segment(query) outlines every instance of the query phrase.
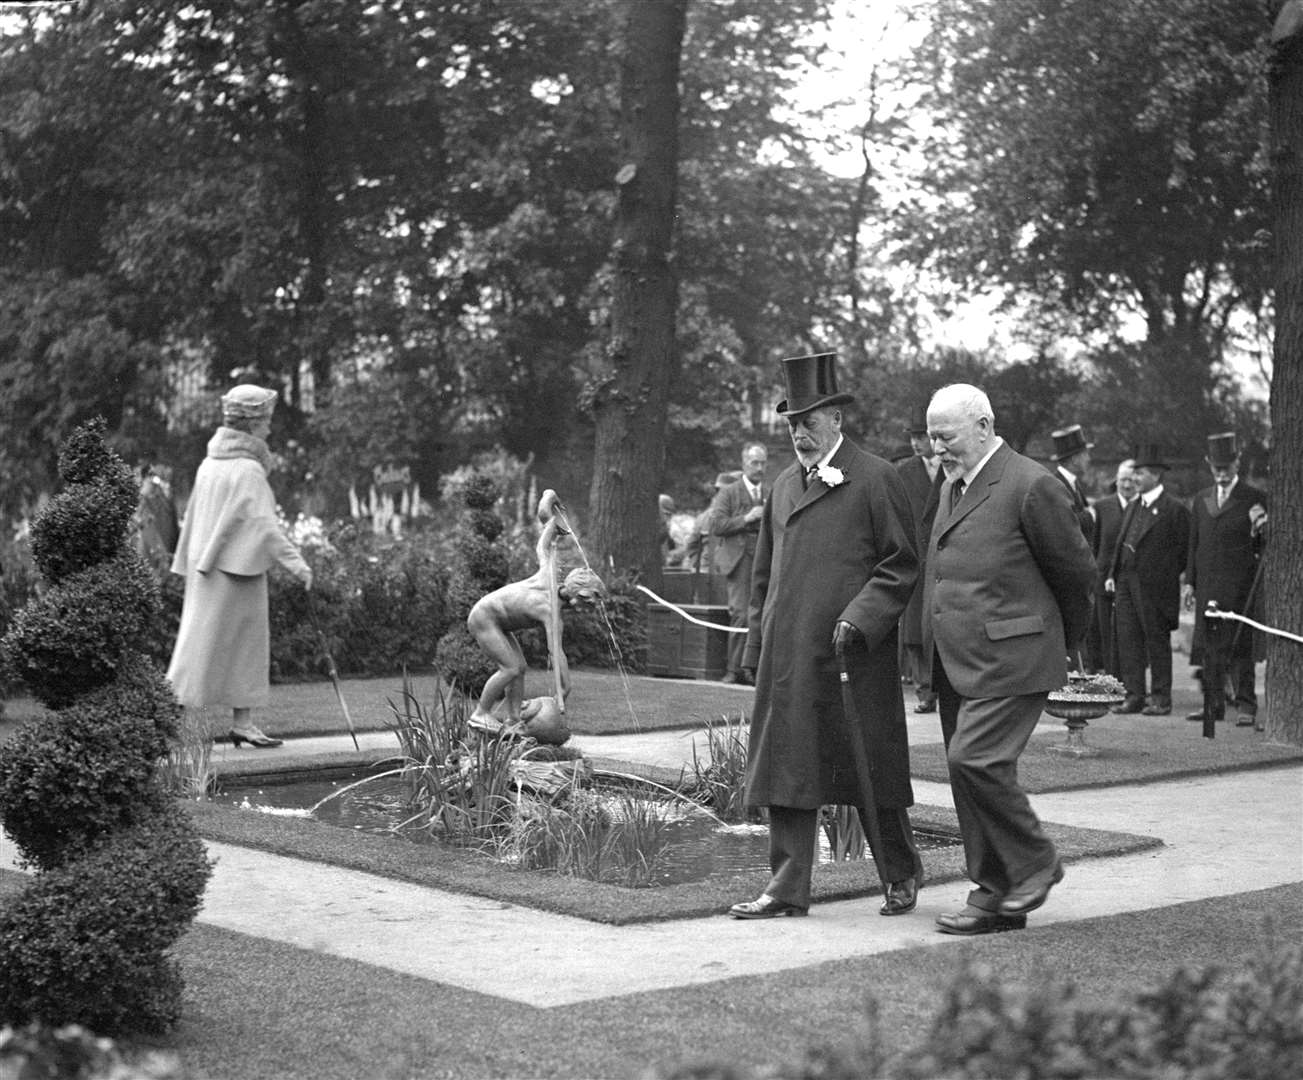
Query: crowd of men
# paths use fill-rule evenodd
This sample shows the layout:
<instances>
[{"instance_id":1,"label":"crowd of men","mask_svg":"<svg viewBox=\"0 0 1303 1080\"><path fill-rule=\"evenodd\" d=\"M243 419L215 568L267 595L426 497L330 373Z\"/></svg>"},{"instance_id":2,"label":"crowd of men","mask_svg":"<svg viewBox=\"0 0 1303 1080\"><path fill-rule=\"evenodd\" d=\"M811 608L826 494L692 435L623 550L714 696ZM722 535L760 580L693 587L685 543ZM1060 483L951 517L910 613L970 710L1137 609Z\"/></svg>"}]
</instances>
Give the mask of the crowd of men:
<instances>
[{"instance_id":1,"label":"crowd of men","mask_svg":"<svg viewBox=\"0 0 1303 1080\"><path fill-rule=\"evenodd\" d=\"M1077 671L1117 676L1125 688L1125 700L1113 710L1121 714L1169 715L1172 708L1172 632L1178 628L1182 608L1195 614L1189 659L1204 688L1204 705L1186 718L1216 724L1231 715L1238 726L1258 726L1255 669L1255 633L1242 622L1204 617L1210 601L1221 611L1251 616L1261 605L1260 580L1269 498L1241 474L1241 454L1235 432L1208 435L1205 462L1214 483L1185 499L1163 485L1170 466L1157 444L1141 443L1118 465L1102 494L1091 494L1099 479L1091 457L1095 446L1076 423L1052 432L1048 468L1062 482L1095 562L1094 613L1084 639L1072 644L1069 655ZM748 442L741 451L741 469L718 474L712 504L697 516L692 535L676 562L715 573L725 580L731 626L745 628L761 508L769 491L767 450L761 442ZM944 474L928 433L925 406L913 411L902 431L908 441L895 446L889 455L905 485L914 526L923 544L931 529ZM899 623L899 661L903 680L915 688L915 713L935 713L937 699L923 652L923 589L916 588ZM743 636L731 635L725 682L752 685L755 673L742 666Z\"/></svg>"}]
</instances>

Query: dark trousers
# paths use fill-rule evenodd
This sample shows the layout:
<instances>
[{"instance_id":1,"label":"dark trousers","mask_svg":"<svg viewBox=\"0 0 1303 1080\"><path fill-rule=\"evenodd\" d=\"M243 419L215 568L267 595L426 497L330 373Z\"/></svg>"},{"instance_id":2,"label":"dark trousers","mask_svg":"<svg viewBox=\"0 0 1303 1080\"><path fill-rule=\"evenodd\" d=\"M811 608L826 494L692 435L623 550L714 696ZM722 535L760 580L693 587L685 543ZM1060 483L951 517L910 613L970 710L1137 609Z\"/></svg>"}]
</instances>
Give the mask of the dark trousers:
<instances>
[{"instance_id":1,"label":"dark trousers","mask_svg":"<svg viewBox=\"0 0 1303 1080\"><path fill-rule=\"evenodd\" d=\"M1124 570L1117 576L1115 600L1117 647L1120 659L1121 677L1128 697L1145 698L1146 666L1149 671L1151 700L1170 705L1172 684L1171 632L1166 620L1155 604L1148 600L1135 573Z\"/></svg>"},{"instance_id":2,"label":"dark trousers","mask_svg":"<svg viewBox=\"0 0 1303 1080\"><path fill-rule=\"evenodd\" d=\"M1235 640L1236 624L1218 619L1207 619L1202 626L1203 659L1202 680L1205 712L1216 720L1223 720L1228 701L1236 712L1256 717L1257 708L1255 667L1251 656L1243 656L1244 642ZM1234 641L1239 648L1231 647Z\"/></svg>"},{"instance_id":3,"label":"dark trousers","mask_svg":"<svg viewBox=\"0 0 1303 1080\"><path fill-rule=\"evenodd\" d=\"M1101 587L1096 589L1092 626L1088 640L1095 642L1097 670L1105 671L1115 676L1121 674L1114 631L1115 605L1113 595L1106 593Z\"/></svg>"},{"instance_id":4,"label":"dark trousers","mask_svg":"<svg viewBox=\"0 0 1303 1080\"><path fill-rule=\"evenodd\" d=\"M730 626L746 628L748 623L753 557L746 553L738 562L734 569L726 578ZM747 635L743 633L728 634L727 670L735 674L740 673Z\"/></svg>"},{"instance_id":5,"label":"dark trousers","mask_svg":"<svg viewBox=\"0 0 1303 1080\"><path fill-rule=\"evenodd\" d=\"M915 684L917 700L921 702L930 702L935 696L932 690L930 667L923 662L923 649L921 644L901 643L902 674L906 676Z\"/></svg>"},{"instance_id":6,"label":"dark trousers","mask_svg":"<svg viewBox=\"0 0 1303 1080\"><path fill-rule=\"evenodd\" d=\"M969 896L968 903L984 910L996 911L999 899L1017 885L1054 864L1058 857L1017 779L1017 762L1040 718L1047 696L1046 692L1003 698L964 698L952 687L939 656L935 659L933 675L955 806L964 844L967 873L977 887Z\"/></svg>"},{"instance_id":7,"label":"dark trousers","mask_svg":"<svg viewBox=\"0 0 1303 1080\"><path fill-rule=\"evenodd\" d=\"M819 809L768 806L771 879L764 892L777 899L802 907L809 907L812 875L817 849ZM878 807L877 814L883 849L879 876L890 883L913 876L922 881L922 867L906 809ZM867 835L864 811L860 808L859 813Z\"/></svg>"}]
</instances>

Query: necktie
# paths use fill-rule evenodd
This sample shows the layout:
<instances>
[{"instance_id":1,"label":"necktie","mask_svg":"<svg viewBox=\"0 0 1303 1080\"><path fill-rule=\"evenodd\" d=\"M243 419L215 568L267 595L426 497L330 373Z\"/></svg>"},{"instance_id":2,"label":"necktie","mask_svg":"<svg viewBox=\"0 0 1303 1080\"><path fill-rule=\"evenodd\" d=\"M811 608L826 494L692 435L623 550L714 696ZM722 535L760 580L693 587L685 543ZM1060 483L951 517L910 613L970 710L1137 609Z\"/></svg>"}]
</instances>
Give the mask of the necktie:
<instances>
[{"instance_id":1,"label":"necktie","mask_svg":"<svg viewBox=\"0 0 1303 1080\"><path fill-rule=\"evenodd\" d=\"M1219 508L1223 507L1228 493L1227 488L1218 484L1217 489L1217 505Z\"/></svg>"},{"instance_id":2,"label":"necktie","mask_svg":"<svg viewBox=\"0 0 1303 1080\"><path fill-rule=\"evenodd\" d=\"M815 479L817 472L817 465L806 468L804 483L806 487Z\"/></svg>"},{"instance_id":3,"label":"necktie","mask_svg":"<svg viewBox=\"0 0 1303 1080\"><path fill-rule=\"evenodd\" d=\"M964 479L960 478L954 481L951 488L950 499L950 511L952 515L955 509L962 498L965 487Z\"/></svg>"}]
</instances>

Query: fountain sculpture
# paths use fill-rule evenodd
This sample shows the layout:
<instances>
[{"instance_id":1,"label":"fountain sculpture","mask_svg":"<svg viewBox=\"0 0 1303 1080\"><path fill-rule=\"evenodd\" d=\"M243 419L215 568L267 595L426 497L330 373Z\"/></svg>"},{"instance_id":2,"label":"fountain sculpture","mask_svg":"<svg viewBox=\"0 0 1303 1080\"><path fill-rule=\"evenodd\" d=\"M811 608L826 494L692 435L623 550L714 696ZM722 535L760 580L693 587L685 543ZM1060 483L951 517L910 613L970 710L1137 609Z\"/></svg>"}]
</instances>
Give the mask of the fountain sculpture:
<instances>
[{"instance_id":1,"label":"fountain sculpture","mask_svg":"<svg viewBox=\"0 0 1303 1080\"><path fill-rule=\"evenodd\" d=\"M541 496L536 513L542 528L536 547L538 570L527 578L503 586L477 600L467 619L467 629L498 668L487 680L469 722L474 729L493 734L500 732L531 738L542 744L563 745L571 735L565 719L565 700L571 686L562 640L562 604L594 603L606 592L602 580L586 563L569 571L561 581L558 547L567 536L579 544L555 490L549 489ZM523 696L527 664L516 633L541 623L545 630L549 661L553 674L554 694L525 700Z\"/></svg>"}]
</instances>

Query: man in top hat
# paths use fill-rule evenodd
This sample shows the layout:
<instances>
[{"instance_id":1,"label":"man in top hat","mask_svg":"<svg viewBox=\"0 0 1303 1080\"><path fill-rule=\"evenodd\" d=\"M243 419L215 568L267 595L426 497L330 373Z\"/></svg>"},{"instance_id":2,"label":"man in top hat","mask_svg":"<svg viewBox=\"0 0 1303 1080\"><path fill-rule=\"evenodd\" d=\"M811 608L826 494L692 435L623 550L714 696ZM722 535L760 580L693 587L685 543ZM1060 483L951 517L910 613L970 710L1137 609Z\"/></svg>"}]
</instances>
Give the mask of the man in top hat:
<instances>
[{"instance_id":1,"label":"man in top hat","mask_svg":"<svg viewBox=\"0 0 1303 1080\"><path fill-rule=\"evenodd\" d=\"M1143 444L1134 452L1134 475L1138 493L1125 512L1104 589L1114 595L1115 631L1125 698L1113 711L1122 714L1167 715L1171 712L1172 665L1170 633L1179 625L1180 579L1185 567L1189 537L1189 514L1183 504L1163 489L1162 474L1168 469L1156 444ZM1150 691L1147 702L1145 693L1146 667L1149 671Z\"/></svg>"},{"instance_id":2,"label":"man in top hat","mask_svg":"<svg viewBox=\"0 0 1303 1080\"><path fill-rule=\"evenodd\" d=\"M738 480L718 490L711 504L710 528L714 541L713 563L715 570L726 578L730 626L741 628L747 627L752 569L764 500L767 494L764 486L768 452L762 443L752 442L745 445L741 453L742 475ZM737 633L729 635L727 671L723 681L748 685L754 681L751 673L742 664L746 635Z\"/></svg>"},{"instance_id":3,"label":"man in top hat","mask_svg":"<svg viewBox=\"0 0 1303 1080\"><path fill-rule=\"evenodd\" d=\"M797 459L779 474L764 505L756 549L744 666L756 670L756 695L749 739L745 804L769 809L771 879L758 899L732 906L731 916L752 919L808 913L819 808L826 804L857 805L868 833L876 822L881 840L879 875L887 884L881 915L898 915L914 910L922 870L906 808L913 803L904 709L897 660L897 624L916 580L917 560L908 499L898 473L888 462L857 447L842 435L843 407L854 399L837 388L834 353L784 359L787 397L775 408L788 422ZM862 785L855 752L868 746L870 784ZM844 669L850 682L844 695L839 673ZM866 807L865 788L871 788L874 806Z\"/></svg>"},{"instance_id":4,"label":"man in top hat","mask_svg":"<svg viewBox=\"0 0 1303 1080\"><path fill-rule=\"evenodd\" d=\"M954 384L936 392L928 409L929 431L946 475L930 536L924 590L924 650L931 659L954 802L964 844L967 873L974 885L962 910L938 916L937 926L942 933L967 936L1023 929L1028 913L1040 907L1063 874L1058 855L1018 782L1017 763L1040 718L1048 695L1067 681L1066 644L1081 638L1090 615L1094 565L1065 490L1040 464L1014 451L997 434L989 397L974 385Z\"/></svg>"},{"instance_id":5,"label":"man in top hat","mask_svg":"<svg viewBox=\"0 0 1303 1080\"><path fill-rule=\"evenodd\" d=\"M924 570L923 560L943 473L927 434L926 406L913 410L905 429L912 451L909 457L896 464L908 496L920 555L919 579L900 622L900 633L903 674L914 682L916 691L915 713L930 713L936 710L936 696L931 685L931 665L924 661L922 622L922 585Z\"/></svg>"},{"instance_id":6,"label":"man in top hat","mask_svg":"<svg viewBox=\"0 0 1303 1080\"><path fill-rule=\"evenodd\" d=\"M1066 428L1052 432L1053 453L1049 456L1055 464L1055 473L1067 489L1073 502L1074 512L1078 520L1085 538L1089 540L1093 531L1093 518L1088 497L1080 477L1090 465L1090 453L1095 444L1087 442L1080 425L1072 425Z\"/></svg>"},{"instance_id":7,"label":"man in top hat","mask_svg":"<svg viewBox=\"0 0 1303 1080\"><path fill-rule=\"evenodd\" d=\"M1222 721L1225 717L1229 681L1237 726L1255 726L1257 710L1252 630L1235 621L1204 618L1210 601L1222 610L1246 615L1253 601L1267 525L1267 495L1239 478L1239 452L1233 431L1208 436L1206 460L1215 484L1199 492L1194 500L1183 596L1184 605L1195 609L1195 625L1191 661L1201 653L1203 672L1203 708L1187 717L1193 721Z\"/></svg>"},{"instance_id":8,"label":"man in top hat","mask_svg":"<svg viewBox=\"0 0 1303 1080\"><path fill-rule=\"evenodd\" d=\"M1087 635L1088 647L1097 665L1096 669L1117 676L1120 671L1114 632L1114 596L1104 588L1112 573L1112 563L1124 514L1129 503L1136 495L1133 460L1127 458L1118 465L1111 491L1093 503L1094 523L1090 546L1096 563L1095 607L1092 631Z\"/></svg>"}]
</instances>

